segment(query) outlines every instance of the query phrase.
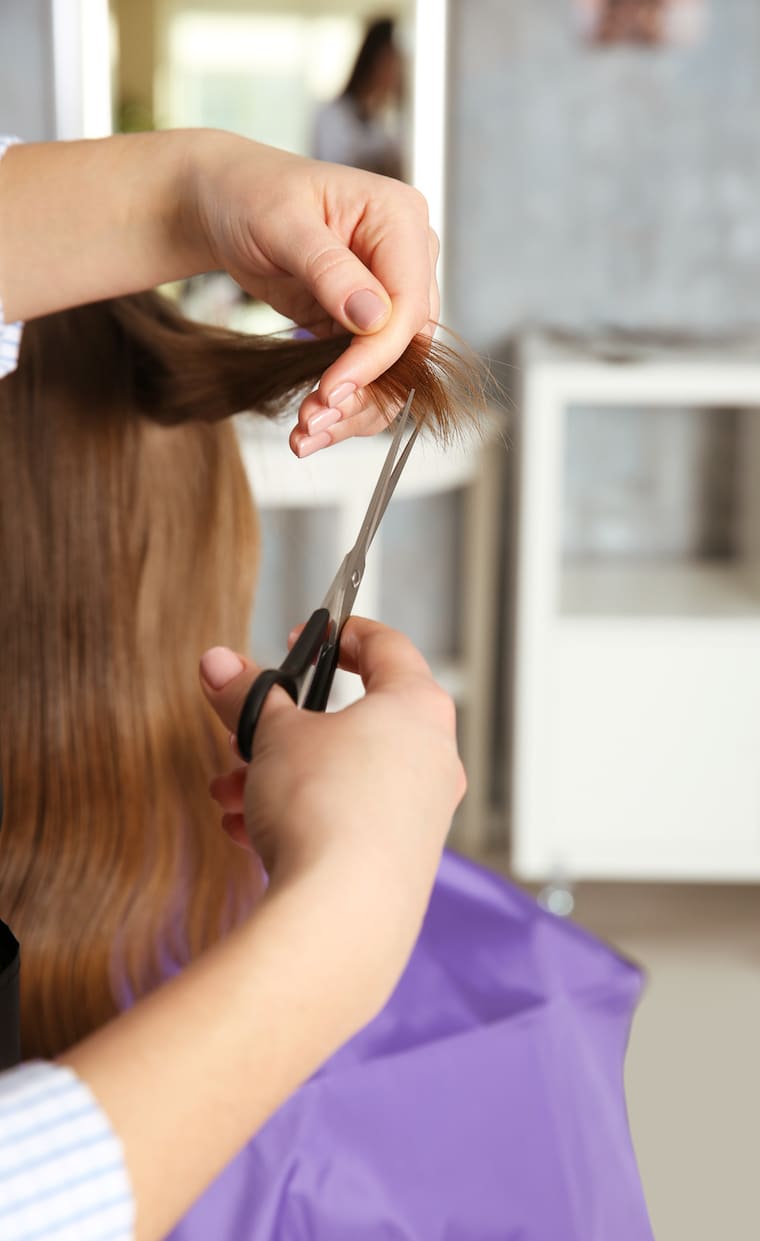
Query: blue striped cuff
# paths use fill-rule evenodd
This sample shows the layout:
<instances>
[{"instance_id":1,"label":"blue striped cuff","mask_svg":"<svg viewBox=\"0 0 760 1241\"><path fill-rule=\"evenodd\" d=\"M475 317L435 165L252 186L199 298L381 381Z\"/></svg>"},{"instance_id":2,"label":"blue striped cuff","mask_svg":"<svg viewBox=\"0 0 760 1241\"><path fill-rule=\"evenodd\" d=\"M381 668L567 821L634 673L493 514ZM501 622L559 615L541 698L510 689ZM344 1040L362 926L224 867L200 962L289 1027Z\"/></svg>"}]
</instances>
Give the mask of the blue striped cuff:
<instances>
[{"instance_id":1,"label":"blue striped cuff","mask_svg":"<svg viewBox=\"0 0 760 1241\"><path fill-rule=\"evenodd\" d=\"M23 326L21 322L6 324L4 318L2 302L0 297L0 379L15 369L17 364ZM16 137L4 135L0 137L0 160L10 146L21 141Z\"/></svg>"},{"instance_id":2,"label":"blue striped cuff","mask_svg":"<svg viewBox=\"0 0 760 1241\"><path fill-rule=\"evenodd\" d=\"M0 1238L10 1241L131 1241L134 1227L134 1203L120 1143L97 1101L69 1067L34 1061L0 1075Z\"/></svg>"}]
</instances>

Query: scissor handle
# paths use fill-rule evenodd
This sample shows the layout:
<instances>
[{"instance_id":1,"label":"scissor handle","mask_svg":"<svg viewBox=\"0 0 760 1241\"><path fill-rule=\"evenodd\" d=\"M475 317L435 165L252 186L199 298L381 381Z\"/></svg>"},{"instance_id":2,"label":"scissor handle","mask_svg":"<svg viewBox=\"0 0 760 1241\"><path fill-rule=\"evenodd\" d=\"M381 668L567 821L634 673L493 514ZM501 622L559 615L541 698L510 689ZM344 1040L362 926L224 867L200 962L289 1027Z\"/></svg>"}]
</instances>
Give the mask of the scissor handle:
<instances>
[{"instance_id":1,"label":"scissor handle","mask_svg":"<svg viewBox=\"0 0 760 1241\"><path fill-rule=\"evenodd\" d=\"M313 613L293 647L279 668L263 670L252 684L244 701L239 718L236 737L239 753L246 763L251 759L254 735L267 695L273 686L279 685L286 691L293 701L297 703L302 682L326 636L329 623L329 612L323 607Z\"/></svg>"},{"instance_id":2,"label":"scissor handle","mask_svg":"<svg viewBox=\"0 0 760 1241\"><path fill-rule=\"evenodd\" d=\"M296 704L298 697L298 685L294 677L277 668L264 670L256 678L247 694L238 722L237 735L237 743L240 754L244 761L249 762L252 755L253 737L267 696L272 687L276 685L281 686Z\"/></svg>"},{"instance_id":3,"label":"scissor handle","mask_svg":"<svg viewBox=\"0 0 760 1241\"><path fill-rule=\"evenodd\" d=\"M305 708L314 711L325 711L338 662L339 654L339 635L336 635L334 641L324 646L318 657L314 675L303 704Z\"/></svg>"}]
</instances>

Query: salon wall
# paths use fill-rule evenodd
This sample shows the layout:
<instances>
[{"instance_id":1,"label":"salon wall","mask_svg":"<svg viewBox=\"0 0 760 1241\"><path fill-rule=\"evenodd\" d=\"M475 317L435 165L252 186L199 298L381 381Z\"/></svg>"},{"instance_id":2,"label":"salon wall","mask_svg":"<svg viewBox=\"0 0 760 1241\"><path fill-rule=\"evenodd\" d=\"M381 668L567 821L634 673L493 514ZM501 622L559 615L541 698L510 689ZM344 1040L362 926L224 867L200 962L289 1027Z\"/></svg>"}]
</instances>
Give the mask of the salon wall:
<instances>
[{"instance_id":1,"label":"salon wall","mask_svg":"<svg viewBox=\"0 0 760 1241\"><path fill-rule=\"evenodd\" d=\"M48 140L56 136L52 40L52 0L0 0L0 132L17 134L31 141Z\"/></svg>"},{"instance_id":2,"label":"salon wall","mask_svg":"<svg viewBox=\"0 0 760 1241\"><path fill-rule=\"evenodd\" d=\"M590 48L579 38L571 0L451 0L447 283L450 321L479 348L496 347L517 324L529 320L579 327L605 322L637 327L720 328L760 322L760 77L756 71L760 40L760 4L755 0L708 0L708 29L697 47L676 49Z\"/></svg>"}]
</instances>

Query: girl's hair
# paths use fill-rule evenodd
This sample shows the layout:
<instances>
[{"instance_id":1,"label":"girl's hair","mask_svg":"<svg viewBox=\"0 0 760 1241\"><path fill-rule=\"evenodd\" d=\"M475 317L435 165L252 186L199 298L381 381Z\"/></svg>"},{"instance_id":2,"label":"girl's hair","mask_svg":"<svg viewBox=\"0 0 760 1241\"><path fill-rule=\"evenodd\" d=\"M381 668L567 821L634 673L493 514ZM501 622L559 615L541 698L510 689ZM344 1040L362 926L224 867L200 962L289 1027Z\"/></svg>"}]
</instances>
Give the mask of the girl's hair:
<instances>
[{"instance_id":1,"label":"girl's hair","mask_svg":"<svg viewBox=\"0 0 760 1241\"><path fill-rule=\"evenodd\" d=\"M394 48L394 23L392 19L380 18L371 23L367 28L364 39L358 53L342 95L351 99L360 99L367 86L372 83L378 58Z\"/></svg>"},{"instance_id":2,"label":"girl's hair","mask_svg":"<svg viewBox=\"0 0 760 1241\"><path fill-rule=\"evenodd\" d=\"M26 326L18 370L0 384L0 562L4 570L0 614L0 762L6 804L0 836L0 912L23 944L22 1035L24 1056L53 1055L111 1017L128 997L143 993L203 949L243 915L262 889L258 863L233 846L220 830L207 792L208 779L231 763L229 744L202 700L196 677L199 654L218 642L244 651L259 543L256 522L230 414L252 408L272 415L314 382L348 342L259 339L192 323L152 292L52 315ZM416 383L415 413L447 431L459 422L445 384L456 356L418 339L378 387L391 407ZM460 365L458 377L467 384L474 374Z\"/></svg>"}]
</instances>

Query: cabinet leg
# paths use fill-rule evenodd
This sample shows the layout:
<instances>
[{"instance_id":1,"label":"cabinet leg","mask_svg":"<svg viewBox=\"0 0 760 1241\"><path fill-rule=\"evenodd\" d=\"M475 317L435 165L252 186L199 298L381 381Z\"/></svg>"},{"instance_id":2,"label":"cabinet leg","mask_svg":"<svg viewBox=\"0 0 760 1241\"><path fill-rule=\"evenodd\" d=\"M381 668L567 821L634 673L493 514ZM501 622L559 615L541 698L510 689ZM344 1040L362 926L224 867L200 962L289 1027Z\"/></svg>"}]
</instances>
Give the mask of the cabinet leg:
<instances>
[{"instance_id":1,"label":"cabinet leg","mask_svg":"<svg viewBox=\"0 0 760 1241\"><path fill-rule=\"evenodd\" d=\"M461 749L468 780L468 792L460 812L458 842L466 852L478 854L487 847L490 773L493 739L491 724L494 683L493 678L498 582L497 563L500 481L502 458L500 442L487 443L482 451L475 478L465 493L465 520L464 563L461 569L462 587L466 599L464 660L466 680L463 708L464 720L461 741Z\"/></svg>"}]
</instances>

